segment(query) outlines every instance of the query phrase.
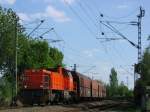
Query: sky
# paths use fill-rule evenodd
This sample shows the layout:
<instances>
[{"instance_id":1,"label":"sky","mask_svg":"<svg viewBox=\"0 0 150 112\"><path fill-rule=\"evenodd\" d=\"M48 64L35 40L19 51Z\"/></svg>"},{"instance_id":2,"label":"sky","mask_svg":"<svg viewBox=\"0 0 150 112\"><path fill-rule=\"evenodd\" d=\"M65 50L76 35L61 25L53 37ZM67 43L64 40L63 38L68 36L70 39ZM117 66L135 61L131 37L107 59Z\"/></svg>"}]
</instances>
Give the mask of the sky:
<instances>
[{"instance_id":1,"label":"sky","mask_svg":"<svg viewBox=\"0 0 150 112\"><path fill-rule=\"evenodd\" d=\"M119 82L124 82L129 88L133 88L134 84L134 77L133 73L134 69L133 66L137 61L137 49L129 44L127 41L123 40L111 41L107 42L96 38L122 38L101 24L100 25L100 21L110 21L125 22L137 21L137 16L139 13L139 7L142 6L145 11L145 15L142 19L142 52L144 52L144 49L148 44L146 40L149 34L150 16L150 6L149 8L150 0L0 0L0 5L6 8L11 8L17 13L20 18L20 23L23 24L26 29L26 33L30 33L40 22L40 20L45 20L43 24L32 34L33 37L37 37L51 28L54 28L56 33L51 31L43 36L46 39L53 39L64 40L57 43L48 43L52 46L56 47L64 53L64 62L69 70L73 64L77 64L77 71L81 72L90 77L95 79L99 79L106 83L110 82L109 81L110 70L113 66L118 73L118 78ZM137 44L137 26L131 26L133 25L110 23L128 38L128 39ZM100 34L104 31L104 35Z\"/></svg>"}]
</instances>

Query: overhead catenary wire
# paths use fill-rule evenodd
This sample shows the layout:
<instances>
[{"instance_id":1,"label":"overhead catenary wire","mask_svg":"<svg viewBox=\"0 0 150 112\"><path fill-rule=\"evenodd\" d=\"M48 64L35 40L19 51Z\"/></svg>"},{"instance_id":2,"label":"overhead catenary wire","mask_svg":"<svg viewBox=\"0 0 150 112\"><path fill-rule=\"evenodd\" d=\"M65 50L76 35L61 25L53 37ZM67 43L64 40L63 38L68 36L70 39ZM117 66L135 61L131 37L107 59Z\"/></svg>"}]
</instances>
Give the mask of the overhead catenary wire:
<instances>
[{"instance_id":1,"label":"overhead catenary wire","mask_svg":"<svg viewBox=\"0 0 150 112\"><path fill-rule=\"evenodd\" d=\"M119 21L112 21L104 20L106 21L102 21L100 22L110 23L119 24L123 24L130 25L131 23L131 22Z\"/></svg>"},{"instance_id":2,"label":"overhead catenary wire","mask_svg":"<svg viewBox=\"0 0 150 112\"><path fill-rule=\"evenodd\" d=\"M116 52L115 53L119 59L120 58L123 62L124 59L125 61L125 59L119 51L114 47L112 48L115 50L112 50ZM118 67L120 67L125 71L128 73L134 75L132 73L127 70L121 65ZM125 63L125 62L124 61L124 63Z\"/></svg>"},{"instance_id":3,"label":"overhead catenary wire","mask_svg":"<svg viewBox=\"0 0 150 112\"><path fill-rule=\"evenodd\" d=\"M66 5L68 5L69 8L76 17L80 20L83 25L95 39L96 36L95 34L88 25L79 15L72 7L73 6L69 6L71 5L65 0L64 1Z\"/></svg>"},{"instance_id":4,"label":"overhead catenary wire","mask_svg":"<svg viewBox=\"0 0 150 112\"><path fill-rule=\"evenodd\" d=\"M41 24L39 24L29 33L27 37L31 37L29 36L40 27L44 22L44 20L41 20L40 23Z\"/></svg>"},{"instance_id":5,"label":"overhead catenary wire","mask_svg":"<svg viewBox=\"0 0 150 112\"><path fill-rule=\"evenodd\" d=\"M133 16L133 14L134 14L138 11L138 7L137 7L127 14L123 16L117 17L109 16L106 14L100 11L100 9L99 9L95 0L94 0L89 4L93 5L94 9L97 11L99 11L97 12L101 15L104 15L102 16L107 18L116 20L117 19L122 19L127 18ZM84 2L86 1L88 0L84 0Z\"/></svg>"},{"instance_id":6,"label":"overhead catenary wire","mask_svg":"<svg viewBox=\"0 0 150 112\"><path fill-rule=\"evenodd\" d=\"M101 44L106 52L104 52L108 55L107 56L111 63L114 68L115 64L113 60L111 55L110 55L108 51L107 53L107 49L106 46L102 43ZM99 28L101 33L105 32L103 30L102 32L102 28L101 24L99 24ZM108 39L107 35L104 35L106 39L107 37ZM100 40L100 42L101 42L101 41Z\"/></svg>"},{"instance_id":7,"label":"overhead catenary wire","mask_svg":"<svg viewBox=\"0 0 150 112\"><path fill-rule=\"evenodd\" d=\"M115 51L114 54L115 55L121 60L124 61L122 60L126 60L125 59L122 55L117 49L115 46L113 48L111 47L113 50L111 51ZM120 45L119 49L121 47ZM114 37L115 37L115 36L114 35ZM113 44L114 46L114 43ZM123 51L123 48L122 49Z\"/></svg>"},{"instance_id":8,"label":"overhead catenary wire","mask_svg":"<svg viewBox=\"0 0 150 112\"><path fill-rule=\"evenodd\" d=\"M41 38L46 34L55 29L53 28L48 29L46 32L45 32L40 35L39 37Z\"/></svg>"},{"instance_id":9,"label":"overhead catenary wire","mask_svg":"<svg viewBox=\"0 0 150 112\"><path fill-rule=\"evenodd\" d=\"M125 59L120 57L122 57L119 53L118 55L119 52L115 49L113 49L117 52L114 54L117 54L120 59L123 60ZM132 74L130 72L124 69L124 70L130 74ZM106 39L110 39L107 37L106 35ZM111 62L114 62L112 60L111 58ZM120 38L119 37L119 39L120 39ZM113 65L114 67L114 64ZM123 70L123 67L122 68Z\"/></svg>"},{"instance_id":10,"label":"overhead catenary wire","mask_svg":"<svg viewBox=\"0 0 150 112\"><path fill-rule=\"evenodd\" d=\"M118 24L130 24L130 22L122 22L114 21L110 21L110 22ZM120 39L122 38L117 38ZM107 38L107 37L106 36L106 38ZM108 39L109 39L109 38L108 37Z\"/></svg>"},{"instance_id":11,"label":"overhead catenary wire","mask_svg":"<svg viewBox=\"0 0 150 112\"><path fill-rule=\"evenodd\" d=\"M137 48L140 47L131 41L121 33L114 27L109 23L106 24L101 21L99 22L114 32L119 35L124 39L128 41L131 45Z\"/></svg>"},{"instance_id":12,"label":"overhead catenary wire","mask_svg":"<svg viewBox=\"0 0 150 112\"><path fill-rule=\"evenodd\" d=\"M113 48L113 52L114 51L116 52L114 54L121 60L123 61L121 62L125 62L122 60L125 60L125 58L123 58L123 57L119 51L115 48ZM120 68L130 75L133 75L133 73L132 73L128 70L124 68L124 67L120 65Z\"/></svg>"},{"instance_id":13,"label":"overhead catenary wire","mask_svg":"<svg viewBox=\"0 0 150 112\"><path fill-rule=\"evenodd\" d=\"M83 18L79 17L80 18L81 18L80 22L81 21L84 23L82 19ZM86 26L85 23L84 26ZM78 15L78 14L77 13L77 15Z\"/></svg>"},{"instance_id":14,"label":"overhead catenary wire","mask_svg":"<svg viewBox=\"0 0 150 112\"><path fill-rule=\"evenodd\" d=\"M75 13L77 12L68 4L66 0L64 0L65 2L69 7L73 13L77 16L84 26L86 26L86 27L93 36L95 39L95 36L91 30L84 21L85 20L81 20L83 19L77 14L79 13Z\"/></svg>"},{"instance_id":15,"label":"overhead catenary wire","mask_svg":"<svg viewBox=\"0 0 150 112\"><path fill-rule=\"evenodd\" d=\"M115 48L117 47L113 47L113 51L115 51L115 53L114 54L123 61L124 60L126 59L124 58L123 57L120 52ZM120 65L122 69L128 73L133 75L133 74L124 68L122 68L124 67Z\"/></svg>"},{"instance_id":16,"label":"overhead catenary wire","mask_svg":"<svg viewBox=\"0 0 150 112\"><path fill-rule=\"evenodd\" d=\"M99 11L97 9L94 11L95 7L94 5L94 8L90 6L87 2L87 0L82 0L85 6L88 7L88 8L91 13L92 14L94 14L92 13L96 11L98 15L99 15ZM99 17L99 16L98 16L98 17Z\"/></svg>"},{"instance_id":17,"label":"overhead catenary wire","mask_svg":"<svg viewBox=\"0 0 150 112\"><path fill-rule=\"evenodd\" d=\"M127 40L130 44L137 48L139 48L139 46L134 43L127 38L121 33L110 24L110 22L107 22L108 28L110 25L110 28L108 29L110 29L116 33L122 37L123 37L123 39ZM118 22L113 22L111 23L120 24L125 24L134 25L138 25L134 23L135 24L130 23L126 23ZM111 29L111 28L112 28L113 29ZM128 73L129 73L129 72L128 71Z\"/></svg>"},{"instance_id":18,"label":"overhead catenary wire","mask_svg":"<svg viewBox=\"0 0 150 112\"><path fill-rule=\"evenodd\" d=\"M96 22L93 18L88 12L84 6L78 1L77 4L78 2L79 6L87 17L93 24L97 29L98 27L98 25L94 22Z\"/></svg>"},{"instance_id":19,"label":"overhead catenary wire","mask_svg":"<svg viewBox=\"0 0 150 112\"><path fill-rule=\"evenodd\" d=\"M86 72L90 71L96 67L97 66L91 66L90 68L83 72L84 73L88 73Z\"/></svg>"},{"instance_id":20,"label":"overhead catenary wire","mask_svg":"<svg viewBox=\"0 0 150 112\"><path fill-rule=\"evenodd\" d=\"M120 68L121 68L126 72L131 75L133 76L135 75L124 68L125 67L120 66Z\"/></svg>"}]
</instances>

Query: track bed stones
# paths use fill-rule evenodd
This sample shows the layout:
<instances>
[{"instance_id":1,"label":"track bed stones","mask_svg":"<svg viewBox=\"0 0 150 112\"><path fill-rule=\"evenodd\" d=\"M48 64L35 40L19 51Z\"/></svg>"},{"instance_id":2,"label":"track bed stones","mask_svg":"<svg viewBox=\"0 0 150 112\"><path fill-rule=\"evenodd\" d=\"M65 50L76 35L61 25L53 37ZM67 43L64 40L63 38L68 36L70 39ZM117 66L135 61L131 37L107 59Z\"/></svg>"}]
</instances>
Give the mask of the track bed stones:
<instances>
[{"instance_id":1,"label":"track bed stones","mask_svg":"<svg viewBox=\"0 0 150 112\"><path fill-rule=\"evenodd\" d=\"M129 102L125 101L120 101L106 100L102 100L104 101L99 102L101 101L95 101L89 102L91 101L79 103L77 104L73 104L65 105L60 103L56 105L51 105L42 107L37 105L32 106L28 107L18 107L10 108L6 108L2 110L0 110L0 112L137 112L135 111L129 111L126 109L133 109L133 105Z\"/></svg>"},{"instance_id":2,"label":"track bed stones","mask_svg":"<svg viewBox=\"0 0 150 112\"><path fill-rule=\"evenodd\" d=\"M75 108L73 108L69 107L71 108L67 107L68 108L59 105L57 106L49 106L41 107L37 106L36 108L36 106L32 107L20 108L12 109L0 110L0 112L80 112L79 109Z\"/></svg>"}]
</instances>

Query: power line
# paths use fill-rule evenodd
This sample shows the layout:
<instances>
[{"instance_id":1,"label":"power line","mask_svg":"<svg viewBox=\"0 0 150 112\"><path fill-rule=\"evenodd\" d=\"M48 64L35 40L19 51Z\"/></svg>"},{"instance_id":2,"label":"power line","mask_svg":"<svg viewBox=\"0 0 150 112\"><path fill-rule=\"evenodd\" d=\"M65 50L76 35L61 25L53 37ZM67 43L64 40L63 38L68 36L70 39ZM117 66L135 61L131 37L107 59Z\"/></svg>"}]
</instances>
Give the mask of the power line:
<instances>
[{"instance_id":1,"label":"power line","mask_svg":"<svg viewBox=\"0 0 150 112\"><path fill-rule=\"evenodd\" d=\"M84 3L88 8L89 9L91 10L89 10L91 13L92 15L93 13L94 12L96 11L98 15L99 13L99 11L97 9L94 11L95 8L95 5L94 8L90 6L87 2L87 0L85 0ZM93 4L93 1L92 2Z\"/></svg>"},{"instance_id":2,"label":"power line","mask_svg":"<svg viewBox=\"0 0 150 112\"><path fill-rule=\"evenodd\" d=\"M101 44L106 51L105 53L108 55L106 55L111 62L113 66L115 65L111 55L110 56L109 52L107 52L106 46L103 44ZM104 31L102 31L101 23L100 25L99 23L99 28L101 33L103 34ZM108 39L107 35L104 35L106 39L107 37Z\"/></svg>"},{"instance_id":3,"label":"power line","mask_svg":"<svg viewBox=\"0 0 150 112\"><path fill-rule=\"evenodd\" d=\"M123 38L109 38L107 37L104 39L109 40L119 40ZM123 60L125 60L123 58L121 59L122 56L118 54L119 52L115 50L117 49L113 49L117 52L114 54L117 54L120 59ZM102 37L102 39L103 39L103 38ZM127 71L127 70L126 69L126 71ZM129 72L128 71L128 73L129 73Z\"/></svg>"},{"instance_id":4,"label":"power line","mask_svg":"<svg viewBox=\"0 0 150 112\"><path fill-rule=\"evenodd\" d=\"M91 33L94 37L95 39L95 36L88 26L84 21L85 20L81 20L83 19L77 14L79 13L75 13L77 12L65 1L67 0L64 0L67 5L68 5L71 10L79 19L83 24L89 31L90 33L91 31Z\"/></svg>"},{"instance_id":5,"label":"power line","mask_svg":"<svg viewBox=\"0 0 150 112\"><path fill-rule=\"evenodd\" d=\"M64 0L65 4L68 5L68 6L72 12L81 22L85 28L89 31L91 35L95 38L95 34L94 33L91 29L87 24L79 15L69 4L66 0Z\"/></svg>"},{"instance_id":6,"label":"power line","mask_svg":"<svg viewBox=\"0 0 150 112\"><path fill-rule=\"evenodd\" d=\"M97 12L98 10L98 13L104 17L106 17L110 19L116 19L114 20L118 19L122 19L127 18L133 16L133 14L137 12L138 11L138 7L134 9L134 10L123 16L117 17L109 16L106 14L102 13L98 7L96 2L94 0L90 3L93 4L93 8L94 7ZM86 1L87 0L85 0L85 1Z\"/></svg>"},{"instance_id":7,"label":"power line","mask_svg":"<svg viewBox=\"0 0 150 112\"><path fill-rule=\"evenodd\" d=\"M89 19L93 24L97 29L98 27L98 26L95 22L91 16L86 10L86 8L84 8L84 7L79 1L78 3L80 7L83 11L84 13L87 17L88 19L89 17Z\"/></svg>"},{"instance_id":8,"label":"power line","mask_svg":"<svg viewBox=\"0 0 150 112\"><path fill-rule=\"evenodd\" d=\"M27 37L31 37L29 36L40 27L44 22L44 20L41 20L40 23L41 24L39 24L29 33Z\"/></svg>"},{"instance_id":9,"label":"power line","mask_svg":"<svg viewBox=\"0 0 150 112\"><path fill-rule=\"evenodd\" d=\"M53 28L48 29L46 32L45 32L40 35L39 37L41 38L46 34L55 29Z\"/></svg>"},{"instance_id":10,"label":"power line","mask_svg":"<svg viewBox=\"0 0 150 112\"><path fill-rule=\"evenodd\" d=\"M86 73L96 67L97 66L93 66L91 67L82 73Z\"/></svg>"},{"instance_id":11,"label":"power line","mask_svg":"<svg viewBox=\"0 0 150 112\"><path fill-rule=\"evenodd\" d=\"M114 50L112 50L116 52L114 54L123 61L126 59L122 56L122 55L117 49L116 47L113 47ZM128 73L133 75L133 74L124 68L122 68L124 67L120 65L121 68L125 70L124 71L128 72ZM124 51L123 48L122 50ZM121 46L120 45L120 47L121 47Z\"/></svg>"},{"instance_id":12,"label":"power line","mask_svg":"<svg viewBox=\"0 0 150 112\"><path fill-rule=\"evenodd\" d=\"M131 45L137 48L139 48L139 46L131 41L120 32L114 27L109 23L106 24L101 21L100 22L100 23L107 27L107 28L111 30L120 36L124 39L128 41Z\"/></svg>"},{"instance_id":13,"label":"power line","mask_svg":"<svg viewBox=\"0 0 150 112\"><path fill-rule=\"evenodd\" d=\"M125 22L121 21L123 22L119 21L110 21L106 20L104 21L100 21L103 22L108 23L121 24L125 24L130 25L132 23L130 22Z\"/></svg>"},{"instance_id":14,"label":"power line","mask_svg":"<svg viewBox=\"0 0 150 112\"><path fill-rule=\"evenodd\" d=\"M135 75L124 68L125 67L120 66L120 68L121 68L129 74L133 76Z\"/></svg>"}]
</instances>

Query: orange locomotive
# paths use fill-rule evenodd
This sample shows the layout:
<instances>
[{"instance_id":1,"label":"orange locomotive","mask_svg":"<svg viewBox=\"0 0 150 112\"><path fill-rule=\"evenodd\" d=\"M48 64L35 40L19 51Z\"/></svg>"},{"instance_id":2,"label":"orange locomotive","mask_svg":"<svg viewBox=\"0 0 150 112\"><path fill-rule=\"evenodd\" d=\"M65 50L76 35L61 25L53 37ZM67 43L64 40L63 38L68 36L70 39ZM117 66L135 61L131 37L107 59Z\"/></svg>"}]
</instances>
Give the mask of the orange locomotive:
<instances>
[{"instance_id":1,"label":"orange locomotive","mask_svg":"<svg viewBox=\"0 0 150 112\"><path fill-rule=\"evenodd\" d=\"M51 103L62 101L69 101L71 97L71 95L73 91L73 79L68 70L62 69L64 68L59 67L58 69L54 69L44 70L43 69L39 70L26 70L23 76L22 75L21 87L21 91L20 95L24 103L31 104L37 103L39 104L52 102Z\"/></svg>"},{"instance_id":2,"label":"orange locomotive","mask_svg":"<svg viewBox=\"0 0 150 112\"><path fill-rule=\"evenodd\" d=\"M93 80L90 79L90 78L83 75L79 73L74 71L70 71L61 67L59 67L54 69L50 69L44 70L45 69L37 70L26 70L24 73L24 74L21 79L21 90L20 95L22 100L24 104L35 104L55 103L62 102L67 103L75 101L78 101L82 99L86 100L87 99L100 99L101 97L105 97L106 91L105 92L105 88L99 81Z\"/></svg>"}]
</instances>

